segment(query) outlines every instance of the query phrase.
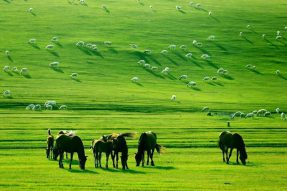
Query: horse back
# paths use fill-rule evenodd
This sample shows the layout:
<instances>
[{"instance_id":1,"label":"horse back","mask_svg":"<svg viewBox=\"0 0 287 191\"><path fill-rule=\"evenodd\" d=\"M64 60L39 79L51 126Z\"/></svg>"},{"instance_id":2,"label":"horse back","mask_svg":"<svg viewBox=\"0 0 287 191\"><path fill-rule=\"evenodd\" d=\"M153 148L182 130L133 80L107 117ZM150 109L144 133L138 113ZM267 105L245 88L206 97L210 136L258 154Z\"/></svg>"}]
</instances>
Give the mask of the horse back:
<instances>
[{"instance_id":1,"label":"horse back","mask_svg":"<svg viewBox=\"0 0 287 191\"><path fill-rule=\"evenodd\" d=\"M56 147L59 149L69 153L73 152L77 152L83 150L84 148L82 140L77 136L70 136L63 134L61 135L59 135L56 140Z\"/></svg>"},{"instance_id":2,"label":"horse back","mask_svg":"<svg viewBox=\"0 0 287 191\"><path fill-rule=\"evenodd\" d=\"M144 132L146 133L142 133L139 140L139 148L140 146L143 150L147 150L155 148L155 147L157 143L157 138L155 133L151 132Z\"/></svg>"},{"instance_id":3,"label":"horse back","mask_svg":"<svg viewBox=\"0 0 287 191\"><path fill-rule=\"evenodd\" d=\"M228 148L232 147L232 137L233 139L232 135L233 136L231 132L227 131L224 131L220 134L219 139L219 146L222 150L224 147L228 147Z\"/></svg>"},{"instance_id":4,"label":"horse back","mask_svg":"<svg viewBox=\"0 0 287 191\"><path fill-rule=\"evenodd\" d=\"M233 138L232 145L235 149L236 148L240 149L245 147L245 146L242 136L237 133L235 133L234 135L233 133Z\"/></svg>"}]
</instances>

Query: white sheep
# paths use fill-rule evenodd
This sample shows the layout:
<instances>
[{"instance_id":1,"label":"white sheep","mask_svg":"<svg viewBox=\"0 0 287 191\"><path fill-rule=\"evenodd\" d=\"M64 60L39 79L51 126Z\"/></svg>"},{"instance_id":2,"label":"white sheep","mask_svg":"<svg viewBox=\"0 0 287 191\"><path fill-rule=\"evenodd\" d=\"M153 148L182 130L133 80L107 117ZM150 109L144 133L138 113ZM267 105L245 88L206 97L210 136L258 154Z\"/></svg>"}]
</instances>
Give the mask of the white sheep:
<instances>
[{"instance_id":1,"label":"white sheep","mask_svg":"<svg viewBox=\"0 0 287 191\"><path fill-rule=\"evenodd\" d=\"M78 73L73 73L69 76L73 79L78 79L78 75L79 77Z\"/></svg>"},{"instance_id":2,"label":"white sheep","mask_svg":"<svg viewBox=\"0 0 287 191\"><path fill-rule=\"evenodd\" d=\"M199 9L201 6L201 5L202 4L198 3L194 6Z\"/></svg>"},{"instance_id":3,"label":"white sheep","mask_svg":"<svg viewBox=\"0 0 287 191\"><path fill-rule=\"evenodd\" d=\"M186 54L185 57L190 59L191 57L192 59L193 54L190 52Z\"/></svg>"},{"instance_id":4,"label":"white sheep","mask_svg":"<svg viewBox=\"0 0 287 191\"><path fill-rule=\"evenodd\" d=\"M276 75L280 75L281 74L280 70L276 70L275 73Z\"/></svg>"},{"instance_id":5,"label":"white sheep","mask_svg":"<svg viewBox=\"0 0 287 191\"><path fill-rule=\"evenodd\" d=\"M209 81L210 79L210 77L209 76L205 76L203 79L203 81Z\"/></svg>"},{"instance_id":6,"label":"white sheep","mask_svg":"<svg viewBox=\"0 0 287 191\"><path fill-rule=\"evenodd\" d=\"M59 40L60 39L56 36L54 36L53 38L52 36L51 42L58 42Z\"/></svg>"},{"instance_id":7,"label":"white sheep","mask_svg":"<svg viewBox=\"0 0 287 191\"><path fill-rule=\"evenodd\" d=\"M255 65L247 64L245 67L250 70L255 70L256 68L256 66Z\"/></svg>"},{"instance_id":8,"label":"white sheep","mask_svg":"<svg viewBox=\"0 0 287 191\"><path fill-rule=\"evenodd\" d=\"M192 44L193 42L193 45L196 45L197 44L197 40L193 40Z\"/></svg>"},{"instance_id":9,"label":"white sheep","mask_svg":"<svg viewBox=\"0 0 287 191\"><path fill-rule=\"evenodd\" d=\"M172 95L170 100L172 101L176 101L176 95Z\"/></svg>"},{"instance_id":10,"label":"white sheep","mask_svg":"<svg viewBox=\"0 0 287 191\"><path fill-rule=\"evenodd\" d=\"M46 110L53 110L53 106L48 104L46 105L45 106Z\"/></svg>"},{"instance_id":11,"label":"white sheep","mask_svg":"<svg viewBox=\"0 0 287 191\"><path fill-rule=\"evenodd\" d=\"M169 67L165 67L162 71L161 73L166 74L168 74L170 70L170 68Z\"/></svg>"},{"instance_id":12,"label":"white sheep","mask_svg":"<svg viewBox=\"0 0 287 191\"><path fill-rule=\"evenodd\" d=\"M196 82L192 81L191 81L187 83L187 86L190 87L194 87L198 84Z\"/></svg>"},{"instance_id":13,"label":"white sheep","mask_svg":"<svg viewBox=\"0 0 287 191\"><path fill-rule=\"evenodd\" d=\"M248 29L252 28L250 27L252 26L248 24L246 27Z\"/></svg>"},{"instance_id":14,"label":"white sheep","mask_svg":"<svg viewBox=\"0 0 287 191\"><path fill-rule=\"evenodd\" d=\"M266 34L262 34L262 38L265 39L266 38Z\"/></svg>"},{"instance_id":15,"label":"white sheep","mask_svg":"<svg viewBox=\"0 0 287 191\"><path fill-rule=\"evenodd\" d=\"M29 39L28 43L32 44L36 44L36 39L34 38L30 39Z\"/></svg>"},{"instance_id":16,"label":"white sheep","mask_svg":"<svg viewBox=\"0 0 287 191\"><path fill-rule=\"evenodd\" d=\"M209 111L209 107L205 106L206 107L203 107L201 111L204 112L205 112Z\"/></svg>"},{"instance_id":17,"label":"white sheep","mask_svg":"<svg viewBox=\"0 0 287 191\"><path fill-rule=\"evenodd\" d=\"M80 4L85 5L86 4L85 0L79 0L80 2Z\"/></svg>"},{"instance_id":18,"label":"white sheep","mask_svg":"<svg viewBox=\"0 0 287 191\"><path fill-rule=\"evenodd\" d=\"M186 74L182 75L179 77L179 80L187 79L188 77L188 75L184 75Z\"/></svg>"},{"instance_id":19,"label":"white sheep","mask_svg":"<svg viewBox=\"0 0 287 191\"><path fill-rule=\"evenodd\" d=\"M277 108L275 109L276 113L280 113L280 108Z\"/></svg>"},{"instance_id":20,"label":"white sheep","mask_svg":"<svg viewBox=\"0 0 287 191\"><path fill-rule=\"evenodd\" d=\"M137 63L140 65L144 65L146 63L145 60L139 60Z\"/></svg>"},{"instance_id":21,"label":"white sheep","mask_svg":"<svg viewBox=\"0 0 287 191\"><path fill-rule=\"evenodd\" d=\"M153 66L152 65L151 70L156 71L158 70L158 67L157 66Z\"/></svg>"},{"instance_id":22,"label":"white sheep","mask_svg":"<svg viewBox=\"0 0 287 191\"><path fill-rule=\"evenodd\" d=\"M28 68L22 68L20 71L20 75L26 76L29 75L29 71Z\"/></svg>"},{"instance_id":23,"label":"white sheep","mask_svg":"<svg viewBox=\"0 0 287 191\"><path fill-rule=\"evenodd\" d=\"M205 60L209 60L210 58L211 57L207 54L203 54L202 53L201 58Z\"/></svg>"},{"instance_id":24,"label":"white sheep","mask_svg":"<svg viewBox=\"0 0 287 191\"><path fill-rule=\"evenodd\" d=\"M219 68L217 71L218 74L221 75L227 75L228 73L228 71L223 68Z\"/></svg>"},{"instance_id":25,"label":"white sheep","mask_svg":"<svg viewBox=\"0 0 287 191\"><path fill-rule=\"evenodd\" d=\"M211 10L210 12L209 10L208 15L211 16L212 14Z\"/></svg>"},{"instance_id":26,"label":"white sheep","mask_svg":"<svg viewBox=\"0 0 287 191\"><path fill-rule=\"evenodd\" d=\"M177 5L176 6L176 10L181 11L182 9L182 7Z\"/></svg>"},{"instance_id":27,"label":"white sheep","mask_svg":"<svg viewBox=\"0 0 287 191\"><path fill-rule=\"evenodd\" d=\"M287 30L287 26L286 27L285 25L284 30Z\"/></svg>"},{"instance_id":28,"label":"white sheep","mask_svg":"<svg viewBox=\"0 0 287 191\"><path fill-rule=\"evenodd\" d=\"M92 44L90 48L92 50L97 51L98 49L97 45L96 44Z\"/></svg>"},{"instance_id":29,"label":"white sheep","mask_svg":"<svg viewBox=\"0 0 287 191\"><path fill-rule=\"evenodd\" d=\"M45 48L48 50L53 50L54 49L54 45L50 44L48 44Z\"/></svg>"},{"instance_id":30,"label":"white sheep","mask_svg":"<svg viewBox=\"0 0 287 191\"><path fill-rule=\"evenodd\" d=\"M144 68L149 69L151 68L151 65L147 63L146 62L143 66Z\"/></svg>"},{"instance_id":31,"label":"white sheep","mask_svg":"<svg viewBox=\"0 0 287 191\"><path fill-rule=\"evenodd\" d=\"M93 44L91 43L87 43L85 46L86 48L91 49Z\"/></svg>"},{"instance_id":32,"label":"white sheep","mask_svg":"<svg viewBox=\"0 0 287 191\"><path fill-rule=\"evenodd\" d=\"M240 32L239 35L240 36L242 37L243 36L243 32Z\"/></svg>"},{"instance_id":33,"label":"white sheep","mask_svg":"<svg viewBox=\"0 0 287 191\"><path fill-rule=\"evenodd\" d=\"M213 81L216 81L218 79L216 78L218 77L215 76L211 77L212 82Z\"/></svg>"},{"instance_id":34,"label":"white sheep","mask_svg":"<svg viewBox=\"0 0 287 191\"><path fill-rule=\"evenodd\" d=\"M77 47L81 47L85 46L85 42L83 41L78 41L76 44Z\"/></svg>"},{"instance_id":35,"label":"white sheep","mask_svg":"<svg viewBox=\"0 0 287 191\"><path fill-rule=\"evenodd\" d=\"M7 73L11 72L10 71L10 66L7 66L7 65L3 67L3 71Z\"/></svg>"},{"instance_id":36,"label":"white sheep","mask_svg":"<svg viewBox=\"0 0 287 191\"><path fill-rule=\"evenodd\" d=\"M104 41L104 45L109 46L113 45L112 44L112 42L110 41Z\"/></svg>"},{"instance_id":37,"label":"white sheep","mask_svg":"<svg viewBox=\"0 0 287 191\"><path fill-rule=\"evenodd\" d=\"M187 46L186 45L182 45L181 44L180 49L185 50L187 49Z\"/></svg>"},{"instance_id":38,"label":"white sheep","mask_svg":"<svg viewBox=\"0 0 287 191\"><path fill-rule=\"evenodd\" d=\"M235 113L231 115L231 117L232 119L236 117L240 117L244 115L244 113L240 111L236 111Z\"/></svg>"},{"instance_id":39,"label":"white sheep","mask_svg":"<svg viewBox=\"0 0 287 191\"><path fill-rule=\"evenodd\" d=\"M265 113L269 112L265 109L260 109L257 111L257 115L260 116L264 116L265 114Z\"/></svg>"},{"instance_id":40,"label":"white sheep","mask_svg":"<svg viewBox=\"0 0 287 191\"><path fill-rule=\"evenodd\" d=\"M28 107L27 105L25 109L28 110L34 110L32 109L36 106L33 104L29 104Z\"/></svg>"},{"instance_id":41,"label":"white sheep","mask_svg":"<svg viewBox=\"0 0 287 191\"><path fill-rule=\"evenodd\" d=\"M166 50L162 50L160 53L164 55L165 55L169 52Z\"/></svg>"},{"instance_id":42,"label":"white sheep","mask_svg":"<svg viewBox=\"0 0 287 191\"><path fill-rule=\"evenodd\" d=\"M192 6L194 5L194 2L189 2L189 5Z\"/></svg>"},{"instance_id":43,"label":"white sheep","mask_svg":"<svg viewBox=\"0 0 287 191\"><path fill-rule=\"evenodd\" d=\"M172 44L167 47L171 50L175 50L176 49L176 45L174 44Z\"/></svg>"},{"instance_id":44,"label":"white sheep","mask_svg":"<svg viewBox=\"0 0 287 191\"><path fill-rule=\"evenodd\" d=\"M29 7L27 11L30 13L34 12L33 11L33 8L30 7L30 9Z\"/></svg>"},{"instance_id":45,"label":"white sheep","mask_svg":"<svg viewBox=\"0 0 287 191\"><path fill-rule=\"evenodd\" d=\"M52 109L58 108L57 105L56 101L54 100L49 100L45 102L44 107L46 108L52 106ZM51 106L48 106L49 105Z\"/></svg>"},{"instance_id":46,"label":"white sheep","mask_svg":"<svg viewBox=\"0 0 287 191\"><path fill-rule=\"evenodd\" d=\"M148 7L151 9L154 7L151 5Z\"/></svg>"},{"instance_id":47,"label":"white sheep","mask_svg":"<svg viewBox=\"0 0 287 191\"><path fill-rule=\"evenodd\" d=\"M281 35L280 31L278 31L276 32L277 36L280 36Z\"/></svg>"},{"instance_id":48,"label":"white sheep","mask_svg":"<svg viewBox=\"0 0 287 191\"><path fill-rule=\"evenodd\" d=\"M246 118L250 118L255 116L254 115L251 111L251 113L247 113L246 116Z\"/></svg>"},{"instance_id":49,"label":"white sheep","mask_svg":"<svg viewBox=\"0 0 287 191\"><path fill-rule=\"evenodd\" d=\"M271 116L271 112L268 111L264 113L264 117L270 117Z\"/></svg>"},{"instance_id":50,"label":"white sheep","mask_svg":"<svg viewBox=\"0 0 287 191\"><path fill-rule=\"evenodd\" d=\"M60 63L58 62L52 62L48 65L52 68L58 68Z\"/></svg>"},{"instance_id":51,"label":"white sheep","mask_svg":"<svg viewBox=\"0 0 287 191\"><path fill-rule=\"evenodd\" d=\"M132 82L137 83L139 82L139 77L135 76L136 77L132 77L131 80Z\"/></svg>"},{"instance_id":52,"label":"white sheep","mask_svg":"<svg viewBox=\"0 0 287 191\"><path fill-rule=\"evenodd\" d=\"M278 35L277 37L276 35L276 40L278 40L282 39L282 36Z\"/></svg>"},{"instance_id":53,"label":"white sheep","mask_svg":"<svg viewBox=\"0 0 287 191\"><path fill-rule=\"evenodd\" d=\"M59 110L67 110L69 108L65 105L61 105L59 108Z\"/></svg>"},{"instance_id":54,"label":"white sheep","mask_svg":"<svg viewBox=\"0 0 287 191\"><path fill-rule=\"evenodd\" d=\"M5 50L5 55L9 57L10 55L10 51L9 50Z\"/></svg>"},{"instance_id":55,"label":"white sheep","mask_svg":"<svg viewBox=\"0 0 287 191\"><path fill-rule=\"evenodd\" d=\"M256 110L255 110L251 112L255 115L257 115L258 111Z\"/></svg>"},{"instance_id":56,"label":"white sheep","mask_svg":"<svg viewBox=\"0 0 287 191\"><path fill-rule=\"evenodd\" d=\"M210 35L207 39L207 40L212 41L216 40L215 39L215 36L214 35Z\"/></svg>"},{"instance_id":57,"label":"white sheep","mask_svg":"<svg viewBox=\"0 0 287 191\"><path fill-rule=\"evenodd\" d=\"M144 54L151 55L152 51L148 49L146 49L145 51L144 49Z\"/></svg>"},{"instance_id":58,"label":"white sheep","mask_svg":"<svg viewBox=\"0 0 287 191\"><path fill-rule=\"evenodd\" d=\"M6 90L4 91L3 92L3 97L8 98L12 97L12 94L10 90Z\"/></svg>"},{"instance_id":59,"label":"white sheep","mask_svg":"<svg viewBox=\"0 0 287 191\"><path fill-rule=\"evenodd\" d=\"M286 114L282 112L281 114L281 118L282 120L286 120Z\"/></svg>"},{"instance_id":60,"label":"white sheep","mask_svg":"<svg viewBox=\"0 0 287 191\"><path fill-rule=\"evenodd\" d=\"M42 109L41 105L40 104L36 104L32 109L32 110L37 111L41 111Z\"/></svg>"},{"instance_id":61,"label":"white sheep","mask_svg":"<svg viewBox=\"0 0 287 191\"><path fill-rule=\"evenodd\" d=\"M15 65L12 69L13 72L18 73L19 71L17 67Z\"/></svg>"},{"instance_id":62,"label":"white sheep","mask_svg":"<svg viewBox=\"0 0 287 191\"><path fill-rule=\"evenodd\" d=\"M138 48L138 45L133 43L129 45L131 46L130 47L134 49Z\"/></svg>"}]
</instances>

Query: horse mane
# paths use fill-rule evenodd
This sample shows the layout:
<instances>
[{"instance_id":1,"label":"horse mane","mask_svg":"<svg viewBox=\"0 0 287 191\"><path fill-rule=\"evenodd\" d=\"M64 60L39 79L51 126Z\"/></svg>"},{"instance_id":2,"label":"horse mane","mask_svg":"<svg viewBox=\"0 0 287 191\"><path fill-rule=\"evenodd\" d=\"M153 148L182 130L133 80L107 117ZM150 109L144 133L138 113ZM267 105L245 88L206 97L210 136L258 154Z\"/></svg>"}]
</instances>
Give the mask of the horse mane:
<instances>
[{"instance_id":1,"label":"horse mane","mask_svg":"<svg viewBox=\"0 0 287 191\"><path fill-rule=\"evenodd\" d=\"M76 136L76 131L68 130L60 130L58 133L58 135L62 135L63 134L71 137Z\"/></svg>"},{"instance_id":2,"label":"horse mane","mask_svg":"<svg viewBox=\"0 0 287 191\"><path fill-rule=\"evenodd\" d=\"M242 155L246 160L247 158L247 153L245 148L245 144L243 139L242 136L237 133L234 133L233 136L234 140L237 145L238 149L239 147L240 155Z\"/></svg>"}]
</instances>

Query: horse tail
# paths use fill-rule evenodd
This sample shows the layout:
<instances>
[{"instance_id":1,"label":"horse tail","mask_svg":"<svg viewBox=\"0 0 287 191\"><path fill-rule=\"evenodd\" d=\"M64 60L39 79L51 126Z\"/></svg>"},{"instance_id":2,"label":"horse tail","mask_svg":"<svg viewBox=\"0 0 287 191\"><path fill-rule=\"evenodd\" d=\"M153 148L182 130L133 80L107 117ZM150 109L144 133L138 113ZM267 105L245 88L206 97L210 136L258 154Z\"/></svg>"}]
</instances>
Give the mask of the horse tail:
<instances>
[{"instance_id":1,"label":"horse tail","mask_svg":"<svg viewBox=\"0 0 287 191\"><path fill-rule=\"evenodd\" d=\"M155 147L157 152L160 154L162 153L164 147L158 144L156 144Z\"/></svg>"},{"instance_id":2,"label":"horse tail","mask_svg":"<svg viewBox=\"0 0 287 191\"><path fill-rule=\"evenodd\" d=\"M121 133L123 134L118 135L124 137L135 138L136 134L137 133Z\"/></svg>"},{"instance_id":3,"label":"horse tail","mask_svg":"<svg viewBox=\"0 0 287 191\"><path fill-rule=\"evenodd\" d=\"M51 135L51 131L52 130L48 129L48 135Z\"/></svg>"}]
</instances>

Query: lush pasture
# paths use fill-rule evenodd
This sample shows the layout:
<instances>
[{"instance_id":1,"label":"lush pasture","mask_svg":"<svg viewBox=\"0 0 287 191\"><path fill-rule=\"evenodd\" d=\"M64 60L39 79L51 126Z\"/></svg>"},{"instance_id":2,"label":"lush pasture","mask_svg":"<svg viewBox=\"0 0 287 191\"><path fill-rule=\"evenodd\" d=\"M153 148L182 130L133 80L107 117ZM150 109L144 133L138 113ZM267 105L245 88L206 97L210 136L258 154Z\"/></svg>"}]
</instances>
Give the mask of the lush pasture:
<instances>
[{"instance_id":1,"label":"lush pasture","mask_svg":"<svg viewBox=\"0 0 287 191\"><path fill-rule=\"evenodd\" d=\"M277 107L286 113L287 70L286 66L287 40L286 20L287 4L284 0L263 1L255 0L246 1L228 0L215 1L211 0L200 0L202 10L189 6L189 0L145 0L140 3L135 0L86 1L87 5L81 5L79 1L53 0L46 1L28 0L2 0L0 4L0 91L11 90L12 98L0 97L0 190L49 190L53 189L70 190L246 190L287 190L286 176L287 142L287 121L281 120L280 115L274 112ZM111 169L94 169L92 153L88 149L92 139L111 132L141 132L151 130L158 134L158 142L167 148L161 156L155 154L155 167L135 167L134 154L138 140L128 140L130 157L128 162L130 170L126 171ZM65 169L59 169L57 162L46 160L44 148L48 127L55 135L60 129L74 129L83 140L88 158L86 171L80 171L76 161L71 172L67 169L68 163L64 163ZM217 146L218 135L223 130L229 130L240 133L246 142L248 155L248 162L246 166L236 165L234 151L231 165L222 164L221 153ZM57 110L36 112L24 110L28 104L43 104L48 100L56 100L58 104L65 104L70 108L66 111ZM238 118L231 120L229 115L238 110L246 113L262 108L272 111L272 117ZM6 73L1 70L4 66L28 68L30 72L30 79L13 72ZM94 52L76 47L78 41L97 44L98 50ZM141 58L160 69L154 71L145 69L137 63ZM229 75L223 78L216 73L220 66L228 70ZM55 71L48 66L50 62L60 61L60 70ZM217 82L205 82L201 80L206 76L217 76ZM212 111L213 116L208 116L200 110L207 105ZM189 81L197 81L197 88L188 88L185 84ZM248 64L256 65L256 71L251 71L244 68ZM37 38L37 44L33 46L27 43L30 38ZM160 73L166 66L171 70L169 76ZM70 76L74 71L79 74L79 80L72 80ZM49 44L54 44L55 50L49 52L44 48ZM193 46L193 39L204 44L201 48ZM130 79L138 75L140 84L132 83ZM211 55L210 61L202 60L201 54ZM189 79L180 81L177 77L186 73ZM168 48L171 43L177 45L176 50L171 52ZM52 43L51 38L55 36L59 37L59 43ZM278 29L283 37L279 40L275 40ZM190 60L184 56L191 51L194 57ZM175 10L176 4L182 6L182 12ZM112 45L108 47L104 45L103 41L111 41ZM137 44L139 48L135 49L130 47L131 42ZM183 44L187 46L187 50L182 50L178 47ZM169 51L165 57L160 52L164 49ZM214 42L206 39L211 35L215 36ZM151 55L143 54L148 48L152 51ZM275 75L275 70L281 70L282 76ZM176 95L176 101L170 101L171 95ZM226 127L226 121L231 121L231 127ZM30 7L34 9L31 14L27 11ZM7 49L10 53L9 57L4 54ZM103 10L102 5L106 5L108 10ZM266 39L262 38L262 33L266 34ZM243 31L243 37L238 36ZM212 15L208 16L210 10Z\"/></svg>"}]
</instances>

